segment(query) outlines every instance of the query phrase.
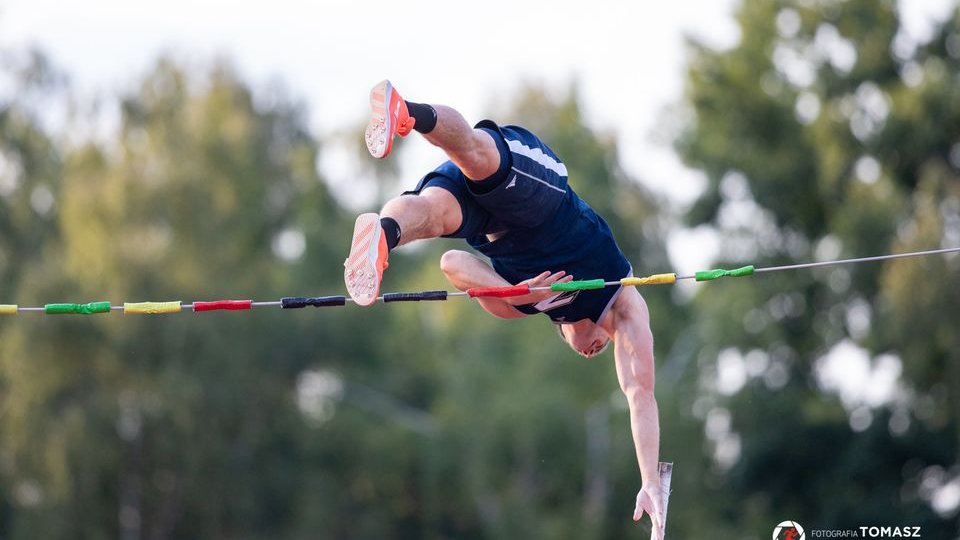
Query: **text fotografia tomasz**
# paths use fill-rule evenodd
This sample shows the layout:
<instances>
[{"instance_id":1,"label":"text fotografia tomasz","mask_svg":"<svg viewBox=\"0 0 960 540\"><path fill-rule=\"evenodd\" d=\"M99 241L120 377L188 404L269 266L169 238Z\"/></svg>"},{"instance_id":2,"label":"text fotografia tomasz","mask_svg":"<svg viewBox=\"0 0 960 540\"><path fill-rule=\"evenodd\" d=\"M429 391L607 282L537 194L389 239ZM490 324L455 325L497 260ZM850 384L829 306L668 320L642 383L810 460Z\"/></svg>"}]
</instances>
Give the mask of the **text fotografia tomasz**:
<instances>
[{"instance_id":1,"label":"text fotografia tomasz","mask_svg":"<svg viewBox=\"0 0 960 540\"><path fill-rule=\"evenodd\" d=\"M887 539L912 538L922 538L921 526L904 526L900 527L882 526L862 526L855 530L810 530L810 537L815 538L835 538L839 539L846 538Z\"/></svg>"}]
</instances>

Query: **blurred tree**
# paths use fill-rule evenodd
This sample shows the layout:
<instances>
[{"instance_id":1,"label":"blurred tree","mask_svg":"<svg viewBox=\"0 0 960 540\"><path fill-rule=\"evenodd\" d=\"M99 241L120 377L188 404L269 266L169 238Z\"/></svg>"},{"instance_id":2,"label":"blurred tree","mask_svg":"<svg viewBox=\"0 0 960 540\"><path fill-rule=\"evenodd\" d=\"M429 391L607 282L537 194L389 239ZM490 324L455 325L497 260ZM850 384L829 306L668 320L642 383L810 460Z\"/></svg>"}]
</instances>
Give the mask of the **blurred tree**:
<instances>
[{"instance_id":1,"label":"blurred tree","mask_svg":"<svg viewBox=\"0 0 960 540\"><path fill-rule=\"evenodd\" d=\"M1 527L10 538L63 537L171 538L273 537L291 526L298 507L298 482L306 467L302 444L303 420L293 398L296 376L330 344L343 344L342 322L325 325L262 310L246 316L175 317L144 320L109 317L25 320L4 327L0 350L3 359L0 451L16 509ZM114 144L84 143L69 151L62 176L49 144L22 118L5 132L25 140L17 154L25 179L11 195L32 200L0 215L4 221L46 200L22 192L51 176L58 179L51 203L55 235L49 240L32 231L43 223L43 215L21 217L3 241L24 243L11 251L17 297L37 302L96 298L123 301L247 296L273 299L299 288L329 289L338 277L328 255L348 229L316 172L317 145L302 125L303 110L280 94L258 102L226 65L219 65L201 78L164 59L123 102ZM52 165L30 153L52 156Z\"/></svg>"},{"instance_id":2,"label":"blurred tree","mask_svg":"<svg viewBox=\"0 0 960 540\"><path fill-rule=\"evenodd\" d=\"M766 275L704 287L695 298L696 331L702 343L699 362L704 388L699 414L714 445L717 468L716 487L727 493L729 534L760 534L787 517L824 528L850 528L863 524L923 524L925 536L944 537L957 534L957 506L928 505L938 487L920 481L934 471L952 471L937 478L943 484L957 476L958 346L950 315L959 300L954 286L960 267L957 257L931 258ZM752 263L764 266L957 245L960 162L960 95L956 90L960 44L960 12L955 11L929 43L913 43L901 26L895 2L867 0L829 1L745 0L737 12L742 40L730 50L718 51L692 43L687 93L692 116L676 145L686 162L706 172L709 187L687 215L691 224L709 224L722 231L721 265ZM856 366L857 357L839 352L859 348L865 350L867 376L904 375L888 394L871 401L866 392L841 394L827 374L831 366Z\"/></svg>"},{"instance_id":3,"label":"blurred tree","mask_svg":"<svg viewBox=\"0 0 960 540\"><path fill-rule=\"evenodd\" d=\"M19 282L28 267L44 256L43 246L55 253L59 241L56 234L56 201L61 185L63 161L57 142L50 133L48 127L57 103L62 103L66 85L65 77L56 70L42 54L36 51L21 53L3 51L0 55L0 85L5 91L0 97L0 293L4 299L16 299Z\"/></svg>"},{"instance_id":4,"label":"blurred tree","mask_svg":"<svg viewBox=\"0 0 960 540\"><path fill-rule=\"evenodd\" d=\"M22 297L21 284L33 273L43 273L43 260L59 249L60 243L55 217L57 213L56 202L61 186L63 159L46 123L50 118L43 115L48 106L61 100L65 87L65 79L40 52L32 51L24 52L2 51L0 55L0 88L4 89L0 99L0 297L9 304ZM8 442L23 437L23 433L0 428L0 537L6 537L10 532L14 507L36 504L38 485L27 476L18 475L18 466ZM30 405L17 403L7 398L14 390L14 381L0 375L0 422L16 414L18 408ZM0 330L0 345L16 340L16 331L11 325L1 325ZM0 373L14 368L9 358L0 355Z\"/></svg>"},{"instance_id":5,"label":"blurred tree","mask_svg":"<svg viewBox=\"0 0 960 540\"><path fill-rule=\"evenodd\" d=\"M510 324L494 319L466 301L437 305L335 310L157 317L10 318L0 329L0 538L466 538L531 536L613 538L636 532L629 518L639 481L626 411L609 361L577 358L541 317ZM106 142L48 135L24 91L4 102L2 223L3 293L32 305L50 301L201 299L244 296L265 300L293 294L335 294L342 289L339 269L352 221L337 205L316 173L318 146L302 124L305 113L276 88L253 93L222 63L205 72L192 72L165 58L122 101L114 138ZM558 103L529 88L506 117L534 126L566 159L577 189L609 219L639 274L668 268L661 237L649 231L663 223L655 200L617 167L614 140L583 128L575 90ZM388 279L393 290L442 288L438 255L454 242L439 241L397 252ZM647 296L657 317L658 353L664 358L683 316L663 288ZM698 441L703 437L668 386L661 392L665 424L681 426ZM41 90L53 71L36 55L26 72L8 68L3 74ZM663 443L679 456L702 447L671 436ZM390 168L372 172L395 177Z\"/></svg>"}]
</instances>

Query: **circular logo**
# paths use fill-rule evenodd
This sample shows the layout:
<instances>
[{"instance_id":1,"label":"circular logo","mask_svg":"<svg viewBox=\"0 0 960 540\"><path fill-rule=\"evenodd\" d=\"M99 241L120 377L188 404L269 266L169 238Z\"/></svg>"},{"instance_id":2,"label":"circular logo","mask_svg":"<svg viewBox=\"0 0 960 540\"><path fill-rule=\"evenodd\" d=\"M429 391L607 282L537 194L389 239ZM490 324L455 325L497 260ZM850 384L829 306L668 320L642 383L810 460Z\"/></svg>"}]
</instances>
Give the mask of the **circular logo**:
<instances>
[{"instance_id":1,"label":"circular logo","mask_svg":"<svg viewBox=\"0 0 960 540\"><path fill-rule=\"evenodd\" d=\"M774 529L772 537L773 540L805 540L805 536L804 531L800 524L794 521L783 521Z\"/></svg>"}]
</instances>

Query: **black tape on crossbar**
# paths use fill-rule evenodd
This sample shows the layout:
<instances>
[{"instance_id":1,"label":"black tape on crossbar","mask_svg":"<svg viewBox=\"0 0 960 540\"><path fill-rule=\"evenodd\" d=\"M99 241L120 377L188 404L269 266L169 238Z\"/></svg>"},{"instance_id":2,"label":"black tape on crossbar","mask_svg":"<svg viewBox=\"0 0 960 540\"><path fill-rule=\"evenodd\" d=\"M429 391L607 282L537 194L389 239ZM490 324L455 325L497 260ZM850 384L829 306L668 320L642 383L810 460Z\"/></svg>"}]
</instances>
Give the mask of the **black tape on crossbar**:
<instances>
[{"instance_id":1,"label":"black tape on crossbar","mask_svg":"<svg viewBox=\"0 0 960 540\"><path fill-rule=\"evenodd\" d=\"M294 309L303 308L309 306L317 307L344 306L346 303L346 298L343 296L326 296L324 297L287 297L281 299L281 304L283 309Z\"/></svg>"},{"instance_id":2,"label":"black tape on crossbar","mask_svg":"<svg viewBox=\"0 0 960 540\"><path fill-rule=\"evenodd\" d=\"M418 301L442 301L447 300L448 291L423 291L425 292L409 293L387 293L383 295L383 302L389 302Z\"/></svg>"}]
</instances>

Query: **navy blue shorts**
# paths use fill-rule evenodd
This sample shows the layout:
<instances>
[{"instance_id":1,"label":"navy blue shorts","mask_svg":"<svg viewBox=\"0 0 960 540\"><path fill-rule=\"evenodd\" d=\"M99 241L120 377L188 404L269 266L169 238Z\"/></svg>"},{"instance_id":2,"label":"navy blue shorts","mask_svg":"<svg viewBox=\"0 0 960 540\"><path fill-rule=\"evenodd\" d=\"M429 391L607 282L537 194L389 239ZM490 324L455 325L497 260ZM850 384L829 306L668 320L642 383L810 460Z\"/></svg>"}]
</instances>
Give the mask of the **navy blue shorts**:
<instances>
[{"instance_id":1,"label":"navy blue shorts","mask_svg":"<svg viewBox=\"0 0 960 540\"><path fill-rule=\"evenodd\" d=\"M574 193L567 183L567 170L556 154L530 132L517 126L500 127L486 119L475 126L492 135L500 154L500 167L494 175L478 182L466 178L457 166L449 160L424 177L415 189L404 194L419 194L425 187L440 187L451 193L459 203L462 216L461 226L448 237L465 239L473 248L490 258L493 268L507 281L514 284L547 271L564 271L578 280L602 278L613 282L631 274L630 265L615 242L612 233L604 220ZM619 291L619 286L564 294L538 304L517 307L526 314L545 313L556 323L573 322L587 318L597 323L609 308ZM499 234L495 241L488 240L488 234Z\"/></svg>"},{"instance_id":2,"label":"navy blue shorts","mask_svg":"<svg viewBox=\"0 0 960 540\"><path fill-rule=\"evenodd\" d=\"M459 230L448 236L459 238L467 238L511 229L536 227L552 217L568 191L566 167L556 155L529 131L517 126L498 127L493 121L485 120L477 124L477 128L489 133L497 145L500 156L500 168L493 175L478 182L466 178L456 165L448 161L424 177L415 189L403 194L417 194L428 186L442 187L453 194L460 204L463 221Z\"/></svg>"}]
</instances>

